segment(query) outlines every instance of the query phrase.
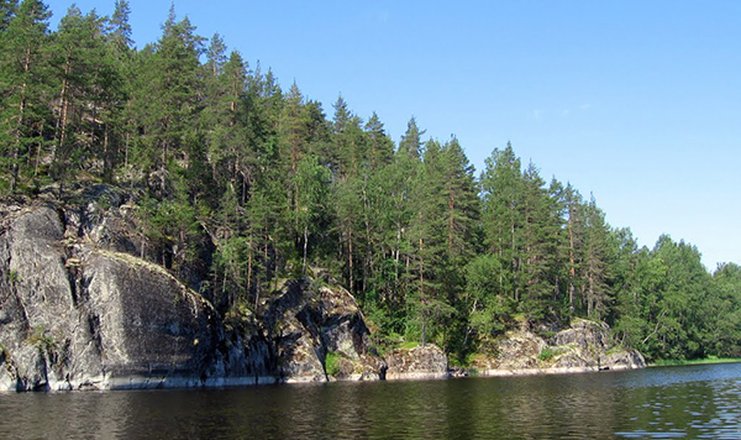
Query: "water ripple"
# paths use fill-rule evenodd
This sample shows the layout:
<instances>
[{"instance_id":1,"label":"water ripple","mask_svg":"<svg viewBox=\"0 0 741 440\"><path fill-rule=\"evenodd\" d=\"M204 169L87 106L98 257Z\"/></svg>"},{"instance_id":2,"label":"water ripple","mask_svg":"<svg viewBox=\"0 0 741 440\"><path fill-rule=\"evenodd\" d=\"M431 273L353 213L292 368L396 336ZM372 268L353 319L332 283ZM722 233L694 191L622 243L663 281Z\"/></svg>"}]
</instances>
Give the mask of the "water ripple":
<instances>
[{"instance_id":1,"label":"water ripple","mask_svg":"<svg viewBox=\"0 0 741 440\"><path fill-rule=\"evenodd\" d=\"M474 378L444 381L382 383L339 383L291 386L269 386L246 389L91 393L0 395L0 428L3 438L70 438L163 438L174 439L205 438L247 438L416 439L439 438L458 439L511 438L534 439L546 438L585 439L601 438L656 439L690 438L741 439L741 364L712 366L652 369L640 371L556 376L504 378Z\"/></svg>"}]
</instances>

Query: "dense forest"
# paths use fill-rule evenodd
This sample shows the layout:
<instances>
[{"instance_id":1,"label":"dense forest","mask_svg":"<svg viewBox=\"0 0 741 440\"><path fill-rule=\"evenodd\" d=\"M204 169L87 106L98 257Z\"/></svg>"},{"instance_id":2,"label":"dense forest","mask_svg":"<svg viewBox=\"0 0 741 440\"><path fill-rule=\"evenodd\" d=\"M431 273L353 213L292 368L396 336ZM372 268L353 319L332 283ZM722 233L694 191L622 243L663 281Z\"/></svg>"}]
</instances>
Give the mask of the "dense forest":
<instances>
[{"instance_id":1,"label":"dense forest","mask_svg":"<svg viewBox=\"0 0 741 440\"><path fill-rule=\"evenodd\" d=\"M554 180L546 182L533 164L523 164L510 145L494 150L477 176L457 139L428 139L413 117L398 144L390 139L376 113L361 119L340 96L328 117L321 103L305 98L295 83L283 91L272 72L247 63L237 51L229 52L221 37L202 38L188 18L178 19L172 8L157 42L134 49L127 0L117 0L110 18L71 7L53 32L47 6L39 0L1 0L0 5L0 150L0 192L4 198L31 197L49 187L72 188L101 182L133 193L150 258L208 297L224 316L250 316L281 279L307 275L319 268L332 274L355 295L373 328L378 345L392 346L405 341L433 341L446 349L457 362L465 363L471 354L484 351L498 334L526 322L546 333L580 316L610 323L617 340L653 359L741 354L741 267L732 263L719 265L711 275L703 266L697 248L662 235L652 249L638 246L629 229L610 227L593 197L586 198L570 185Z\"/></svg>"}]
</instances>

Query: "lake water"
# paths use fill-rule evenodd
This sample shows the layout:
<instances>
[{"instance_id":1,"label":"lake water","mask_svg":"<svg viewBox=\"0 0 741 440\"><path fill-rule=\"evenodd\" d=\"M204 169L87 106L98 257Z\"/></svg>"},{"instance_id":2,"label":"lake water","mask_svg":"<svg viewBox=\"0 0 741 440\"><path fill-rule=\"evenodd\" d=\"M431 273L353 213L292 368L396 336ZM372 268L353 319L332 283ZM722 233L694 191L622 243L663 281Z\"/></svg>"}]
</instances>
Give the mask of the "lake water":
<instances>
[{"instance_id":1,"label":"lake water","mask_svg":"<svg viewBox=\"0 0 741 440\"><path fill-rule=\"evenodd\" d=\"M97 438L183 438L228 439L232 438L341 439L385 438L520 439L689 438L741 439L741 363L704 366L654 368L636 371L551 376L502 378L470 378L438 381L406 382L346 383L266 386L240 389L94 392L46 394L0 394L0 438L48 438L52 439Z\"/></svg>"}]
</instances>

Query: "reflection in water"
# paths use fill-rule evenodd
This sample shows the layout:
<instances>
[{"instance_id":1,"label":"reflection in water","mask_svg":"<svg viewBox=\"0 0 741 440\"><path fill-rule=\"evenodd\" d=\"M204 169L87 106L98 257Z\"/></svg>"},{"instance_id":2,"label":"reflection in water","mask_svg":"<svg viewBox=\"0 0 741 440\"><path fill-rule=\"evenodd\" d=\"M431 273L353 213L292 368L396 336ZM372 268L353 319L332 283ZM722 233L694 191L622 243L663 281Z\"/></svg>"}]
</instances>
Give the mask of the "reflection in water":
<instances>
[{"instance_id":1,"label":"reflection in water","mask_svg":"<svg viewBox=\"0 0 741 440\"><path fill-rule=\"evenodd\" d=\"M0 432L3 438L305 438L521 438L525 439L548 438L582 439L587 438L741 438L741 364L651 369L633 372L510 378L476 378L444 381L379 383L341 383L287 386L268 386L244 389L0 395Z\"/></svg>"}]
</instances>

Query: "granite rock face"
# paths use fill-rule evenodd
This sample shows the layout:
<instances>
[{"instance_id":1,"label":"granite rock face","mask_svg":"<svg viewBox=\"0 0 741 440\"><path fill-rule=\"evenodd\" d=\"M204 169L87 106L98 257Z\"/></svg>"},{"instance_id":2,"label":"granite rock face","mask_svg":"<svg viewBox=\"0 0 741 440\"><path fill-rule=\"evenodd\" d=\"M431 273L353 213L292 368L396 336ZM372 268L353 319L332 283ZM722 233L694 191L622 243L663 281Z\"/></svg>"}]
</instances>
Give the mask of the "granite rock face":
<instances>
[{"instance_id":1,"label":"granite rock face","mask_svg":"<svg viewBox=\"0 0 741 440\"><path fill-rule=\"evenodd\" d=\"M0 239L0 306L3 318L0 325L0 342L5 354L4 362L17 390L45 390L155 386L169 378L192 380L206 374L211 360L217 328L212 308L203 298L188 289L159 267L128 255L101 249L90 243L79 242L66 235L61 213L48 205L26 209L5 218Z\"/></svg>"}]
</instances>

